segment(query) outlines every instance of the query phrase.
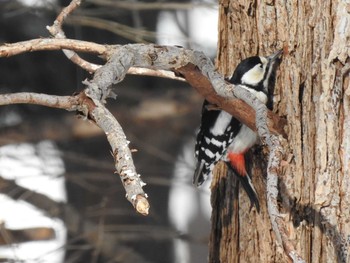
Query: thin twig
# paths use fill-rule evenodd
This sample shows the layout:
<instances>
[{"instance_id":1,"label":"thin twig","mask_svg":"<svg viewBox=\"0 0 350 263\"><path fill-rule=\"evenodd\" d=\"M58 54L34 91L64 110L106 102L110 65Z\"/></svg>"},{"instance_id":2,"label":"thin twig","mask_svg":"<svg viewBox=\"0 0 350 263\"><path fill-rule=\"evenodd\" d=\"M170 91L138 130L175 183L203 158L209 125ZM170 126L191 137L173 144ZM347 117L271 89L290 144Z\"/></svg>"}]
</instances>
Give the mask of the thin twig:
<instances>
[{"instance_id":1,"label":"thin twig","mask_svg":"<svg viewBox=\"0 0 350 263\"><path fill-rule=\"evenodd\" d=\"M41 51L56 50L69 49L74 51L79 52L91 53L99 55L103 57L109 57L112 49L118 47L118 45L103 45L85 41L69 39L61 39L42 38L38 39L35 39L19 42L9 44L5 44L0 46L0 57L9 57L21 54L28 52ZM176 77L172 71L166 70L158 70L146 68L138 67L130 67L127 74L135 75L150 76L159 77L181 81L185 81L184 78ZM96 64L96 67L88 68L94 72L102 66Z\"/></svg>"},{"instance_id":2,"label":"thin twig","mask_svg":"<svg viewBox=\"0 0 350 263\"><path fill-rule=\"evenodd\" d=\"M102 213L99 219L98 225L96 246L92 254L92 256L91 263L97 263L102 250L104 237L105 229L106 209L108 198L107 200L107 197L103 199L100 205L101 211L102 209Z\"/></svg>"},{"instance_id":3,"label":"thin twig","mask_svg":"<svg viewBox=\"0 0 350 263\"><path fill-rule=\"evenodd\" d=\"M77 110L79 105L78 101L79 97L77 96L59 96L43 94L26 92L21 92L23 93L0 94L0 105L21 104L32 104L50 107L55 108L64 109L69 111L73 111Z\"/></svg>"},{"instance_id":4,"label":"thin twig","mask_svg":"<svg viewBox=\"0 0 350 263\"><path fill-rule=\"evenodd\" d=\"M63 109L71 111L78 111L83 113L90 117L105 133L112 148L113 155L115 159L115 167L120 176L125 189L127 198L134 206L137 211L144 215L148 215L149 205L147 199L147 194L145 194L142 188L145 185L140 178L140 175L136 173L136 170L132 160L131 152L128 146L128 142L121 126L114 117L99 100L94 100L94 104L86 97L83 90L80 94L73 96L59 96L31 93L22 93L6 94L0 95L0 105L19 104L33 104Z\"/></svg>"},{"instance_id":5,"label":"thin twig","mask_svg":"<svg viewBox=\"0 0 350 263\"><path fill-rule=\"evenodd\" d=\"M81 0L72 0L68 6L62 9L60 13L57 17L52 26L47 26L47 30L51 33L51 35L58 39L66 39L66 37L62 27L65 20L69 15L81 5ZM63 51L67 58L77 65L89 72L91 73L95 71L98 67L98 65L89 62L83 59L75 52L69 49L64 49L61 51Z\"/></svg>"},{"instance_id":6,"label":"thin twig","mask_svg":"<svg viewBox=\"0 0 350 263\"><path fill-rule=\"evenodd\" d=\"M108 45L104 45L98 44L91 42L78 40L66 39L39 38L41 39L34 39L26 41L18 42L10 44L5 44L0 46L0 57L8 57L17 55L28 52L54 50L68 49L73 50L79 52L91 53L103 56L106 56L108 53Z\"/></svg>"}]
</instances>

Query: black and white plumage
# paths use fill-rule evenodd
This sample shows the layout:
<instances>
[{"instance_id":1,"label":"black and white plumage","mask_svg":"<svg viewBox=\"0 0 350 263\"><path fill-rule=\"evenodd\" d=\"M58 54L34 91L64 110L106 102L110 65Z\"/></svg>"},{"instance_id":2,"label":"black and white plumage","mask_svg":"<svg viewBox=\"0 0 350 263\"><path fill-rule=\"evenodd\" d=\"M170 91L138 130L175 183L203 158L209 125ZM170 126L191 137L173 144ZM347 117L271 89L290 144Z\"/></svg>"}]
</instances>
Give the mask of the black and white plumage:
<instances>
[{"instance_id":1,"label":"black and white plumage","mask_svg":"<svg viewBox=\"0 0 350 263\"><path fill-rule=\"evenodd\" d=\"M256 133L243 124L226 112L222 110L209 108L210 104L206 99L203 104L200 130L197 135L197 139L195 149L195 155L197 160L197 164L193 179L193 183L197 186L200 186L212 172L214 167L219 160L224 160L232 172L240 177L242 183L252 203L259 209L259 204L256 192L245 169L244 153L256 143L258 138ZM267 57L256 56L245 59L241 61L235 70L233 75L229 82L236 85L240 84L244 88L253 93L262 102L272 108L272 97L274 85L276 68L282 51L279 51L272 55Z\"/></svg>"},{"instance_id":2,"label":"black and white plumage","mask_svg":"<svg viewBox=\"0 0 350 263\"><path fill-rule=\"evenodd\" d=\"M205 99L202 109L202 116L200 129L198 133L195 148L195 156L197 160L197 164L193 180L193 185L199 186L208 178L217 162L222 158L222 156L237 134L240 129L234 129L234 127L240 127L242 124L228 113L222 110L208 109L210 103Z\"/></svg>"}]
</instances>

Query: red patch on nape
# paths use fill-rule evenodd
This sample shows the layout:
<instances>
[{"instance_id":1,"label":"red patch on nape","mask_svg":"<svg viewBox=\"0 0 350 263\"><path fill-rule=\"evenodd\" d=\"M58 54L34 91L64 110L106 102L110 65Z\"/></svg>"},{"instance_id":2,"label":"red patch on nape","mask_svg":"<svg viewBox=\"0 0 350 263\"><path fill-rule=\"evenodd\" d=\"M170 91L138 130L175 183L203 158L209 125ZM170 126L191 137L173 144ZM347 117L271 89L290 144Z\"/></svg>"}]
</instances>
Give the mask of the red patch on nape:
<instances>
[{"instance_id":1,"label":"red patch on nape","mask_svg":"<svg viewBox=\"0 0 350 263\"><path fill-rule=\"evenodd\" d=\"M247 172L246 173L245 161L244 154L242 154L228 153L228 158L230 161L231 166L238 172L240 176L246 176Z\"/></svg>"}]
</instances>

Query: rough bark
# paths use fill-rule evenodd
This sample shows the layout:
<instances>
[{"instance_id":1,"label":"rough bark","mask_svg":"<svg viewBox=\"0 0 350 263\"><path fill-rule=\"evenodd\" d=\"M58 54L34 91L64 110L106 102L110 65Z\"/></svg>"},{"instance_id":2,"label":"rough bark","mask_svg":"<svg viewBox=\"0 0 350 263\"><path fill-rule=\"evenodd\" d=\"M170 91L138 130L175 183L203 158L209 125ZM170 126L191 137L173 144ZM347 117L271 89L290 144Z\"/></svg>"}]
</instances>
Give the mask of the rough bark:
<instances>
[{"instance_id":1,"label":"rough bark","mask_svg":"<svg viewBox=\"0 0 350 263\"><path fill-rule=\"evenodd\" d=\"M246 0L234 1L222 0L220 4L220 18L219 45L217 65L221 72L229 77L240 59L256 54L267 55L284 46L285 54L278 75L274 98L274 111L288 119L288 138L284 145L286 163L279 179L279 185L281 205L280 210L285 215L283 219L289 230L288 237L302 257L308 262L350 262L349 250L350 244L350 179L349 88L349 65L350 7L346 1L319 0L298 2L290 0L286 1L250 1ZM257 189L261 202L261 213L249 212L249 200L240 189L238 206L227 210L218 205L214 207L213 218L213 229L210 251L210 262L288 262L289 258L283 253L283 249L276 242L267 213L266 206L264 174L265 163L261 158L262 154L254 154L253 169L253 182ZM213 196L219 195L222 199L232 198L234 189L227 184L228 180L213 185ZM223 223L222 217L236 219L238 214L238 219ZM222 242L214 242L218 237ZM226 184L224 193L222 184Z\"/></svg>"}]
</instances>

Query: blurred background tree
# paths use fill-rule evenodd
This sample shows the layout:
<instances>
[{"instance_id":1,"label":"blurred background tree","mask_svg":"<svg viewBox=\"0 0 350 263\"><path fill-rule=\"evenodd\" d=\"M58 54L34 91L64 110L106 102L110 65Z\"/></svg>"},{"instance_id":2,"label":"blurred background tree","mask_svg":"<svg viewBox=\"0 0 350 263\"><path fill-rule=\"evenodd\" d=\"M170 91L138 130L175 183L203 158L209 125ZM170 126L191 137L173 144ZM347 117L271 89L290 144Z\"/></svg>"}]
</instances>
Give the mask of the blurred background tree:
<instances>
[{"instance_id":1,"label":"blurred background tree","mask_svg":"<svg viewBox=\"0 0 350 263\"><path fill-rule=\"evenodd\" d=\"M26 165L12 165L11 159L29 160L28 156L19 154L22 144L34 146L27 154L37 156L43 166L36 165L41 174L45 166L50 166L47 159L43 161L38 155L38 149L43 141L59 152L55 155L62 163L62 170L53 176L65 179L67 202L72 216L80 220L68 220L66 244L51 248L50 252L43 252L35 260L45 260L45 255L57 250L65 251L64 262L204 262L207 258L210 207L208 186L197 191L191 184L193 169L193 147L195 132L199 123L202 98L186 84L172 80L138 76L128 76L124 81L116 86L117 100L108 100L108 107L121 123L131 144L138 152L133 154L136 167L148 184L146 188L152 206L149 217L138 216L124 197L125 193L118 176L114 175L113 159L109 152L110 147L103 133L93 125L83 120L78 120L73 114L59 110L30 105L13 105L0 108L1 119L0 140L2 146L16 145L17 152L5 160L6 153L2 154L3 162L7 163L8 170L0 170L0 176L4 177L2 192L14 200L23 197L11 195L14 191L26 193L26 188L20 188L17 177L6 176L6 174L20 174L29 177ZM217 4L210 2L153 2L88 0L70 16L64 28L67 37L100 43L121 44L137 42L181 45L201 49L213 57L216 51L217 27ZM60 95L70 95L83 89L82 81L89 75L69 61L61 51L29 53L0 60L0 83L1 93L29 91ZM57 15L70 1L1 1L0 6L0 43L9 43L49 36L45 26L51 25ZM18 246L0 247L0 258L8 257L8 248L20 259ZM54 203L45 204L24 198L40 208L56 207ZM84 53L84 58L97 63L103 61ZM24 170L13 171L13 166L24 166ZM38 188L46 188L45 183L37 183ZM209 26L202 27L197 24L206 22ZM180 192L182 199L174 198Z\"/></svg>"}]
</instances>

